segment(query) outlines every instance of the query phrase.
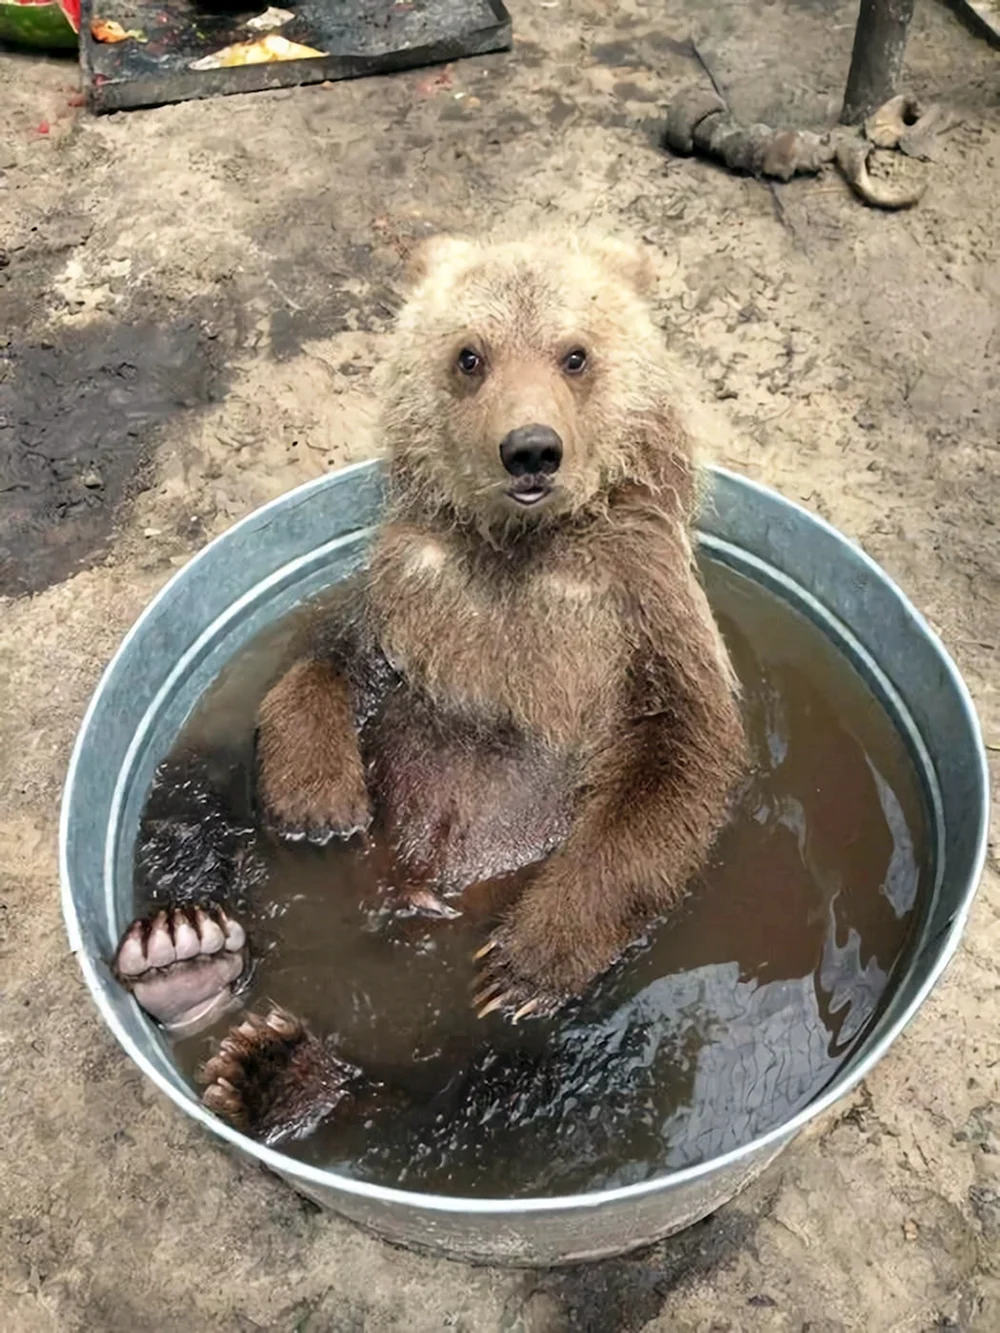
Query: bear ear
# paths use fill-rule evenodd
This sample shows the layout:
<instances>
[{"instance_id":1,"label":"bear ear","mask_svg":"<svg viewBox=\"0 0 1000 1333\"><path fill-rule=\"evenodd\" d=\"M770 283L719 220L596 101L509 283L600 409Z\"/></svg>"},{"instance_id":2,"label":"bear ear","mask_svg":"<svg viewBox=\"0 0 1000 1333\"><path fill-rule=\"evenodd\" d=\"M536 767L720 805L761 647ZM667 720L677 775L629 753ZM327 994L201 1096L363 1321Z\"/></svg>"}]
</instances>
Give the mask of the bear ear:
<instances>
[{"instance_id":1,"label":"bear ear","mask_svg":"<svg viewBox=\"0 0 1000 1333\"><path fill-rule=\"evenodd\" d=\"M475 247L470 241L451 235L434 235L416 242L407 255L404 272L407 287L412 288L426 279L434 270L461 263L472 255Z\"/></svg>"},{"instance_id":2,"label":"bear ear","mask_svg":"<svg viewBox=\"0 0 1000 1333\"><path fill-rule=\"evenodd\" d=\"M600 237L591 241L591 245L601 263L617 275L640 295L649 295L655 284L656 274L649 252L632 243L611 237Z\"/></svg>"}]
</instances>

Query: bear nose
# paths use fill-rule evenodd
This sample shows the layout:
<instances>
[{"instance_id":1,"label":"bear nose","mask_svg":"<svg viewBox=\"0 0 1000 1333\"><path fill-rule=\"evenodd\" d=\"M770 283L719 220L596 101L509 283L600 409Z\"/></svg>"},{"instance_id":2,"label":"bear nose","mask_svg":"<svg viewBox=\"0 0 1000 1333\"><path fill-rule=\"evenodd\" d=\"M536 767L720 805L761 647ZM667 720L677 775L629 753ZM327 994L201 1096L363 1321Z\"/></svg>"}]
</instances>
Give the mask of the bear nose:
<instances>
[{"instance_id":1,"label":"bear nose","mask_svg":"<svg viewBox=\"0 0 1000 1333\"><path fill-rule=\"evenodd\" d=\"M500 445L501 459L506 470L515 477L533 474L554 474L559 468L563 451L561 438L553 428L539 424L530 424L512 430L505 436Z\"/></svg>"}]
</instances>

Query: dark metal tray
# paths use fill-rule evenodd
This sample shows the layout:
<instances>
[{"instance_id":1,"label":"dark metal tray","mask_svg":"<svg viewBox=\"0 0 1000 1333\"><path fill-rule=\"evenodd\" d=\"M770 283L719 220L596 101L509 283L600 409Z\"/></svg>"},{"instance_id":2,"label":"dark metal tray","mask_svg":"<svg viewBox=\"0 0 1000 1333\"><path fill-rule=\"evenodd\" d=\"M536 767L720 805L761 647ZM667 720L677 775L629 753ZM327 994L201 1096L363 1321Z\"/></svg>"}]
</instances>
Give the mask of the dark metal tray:
<instances>
[{"instance_id":1,"label":"dark metal tray","mask_svg":"<svg viewBox=\"0 0 1000 1333\"><path fill-rule=\"evenodd\" d=\"M286 39L325 52L322 57L207 70L192 70L192 62L232 44L247 41L262 35L246 28L247 21L267 9L265 2L252 9L218 0L82 0L80 55L89 107L97 113L223 95L307 84L402 70L511 48L511 19L502 0L288 0L275 0L278 7L293 11L294 17L276 32ZM116 21L125 31L141 31L146 41L128 40L112 44L97 42L90 31L92 18Z\"/></svg>"}]
</instances>

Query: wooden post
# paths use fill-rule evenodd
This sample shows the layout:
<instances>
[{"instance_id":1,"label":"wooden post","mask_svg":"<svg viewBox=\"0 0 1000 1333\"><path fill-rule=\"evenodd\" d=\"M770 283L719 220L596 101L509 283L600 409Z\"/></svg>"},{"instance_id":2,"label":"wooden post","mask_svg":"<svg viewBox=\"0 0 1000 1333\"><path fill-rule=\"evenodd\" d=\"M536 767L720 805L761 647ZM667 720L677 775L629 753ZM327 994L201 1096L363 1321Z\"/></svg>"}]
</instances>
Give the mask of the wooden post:
<instances>
[{"instance_id":1,"label":"wooden post","mask_svg":"<svg viewBox=\"0 0 1000 1333\"><path fill-rule=\"evenodd\" d=\"M901 70L909 27L916 0L861 0L841 118L841 124L858 125L894 95Z\"/></svg>"}]
</instances>

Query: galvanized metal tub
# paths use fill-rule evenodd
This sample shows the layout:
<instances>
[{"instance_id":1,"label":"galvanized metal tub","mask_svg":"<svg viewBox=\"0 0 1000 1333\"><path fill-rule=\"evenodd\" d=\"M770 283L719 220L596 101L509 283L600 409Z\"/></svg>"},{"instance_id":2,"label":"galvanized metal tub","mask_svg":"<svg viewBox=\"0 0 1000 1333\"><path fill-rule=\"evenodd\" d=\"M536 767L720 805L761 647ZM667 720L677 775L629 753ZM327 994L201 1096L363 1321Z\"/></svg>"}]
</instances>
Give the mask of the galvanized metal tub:
<instances>
[{"instance_id":1,"label":"galvanized metal tub","mask_svg":"<svg viewBox=\"0 0 1000 1333\"><path fill-rule=\"evenodd\" d=\"M564 1197L511 1200L424 1195L355 1181L262 1147L210 1115L174 1069L164 1037L114 981L106 962L131 911L133 847L143 800L157 763L165 756L196 701L229 659L262 629L361 564L384 497L381 465L366 462L294 490L250 516L205 548L165 586L130 631L91 700L73 753L63 798L60 840L63 904L68 935L98 1009L131 1059L181 1109L239 1152L267 1166L304 1194L392 1241L470 1261L548 1266L621 1253L676 1232L714 1211L757 1176L806 1123L841 1098L874 1066L919 1008L955 951L980 877L986 850L988 783L984 748L969 692L940 642L898 589L870 559L827 524L767 489L717 469L699 526L706 553L757 580L805 613L828 634L882 702L906 739L924 786L933 836L934 892L911 963L876 1026L833 1084L794 1119L723 1157L626 1188Z\"/></svg>"}]
</instances>

